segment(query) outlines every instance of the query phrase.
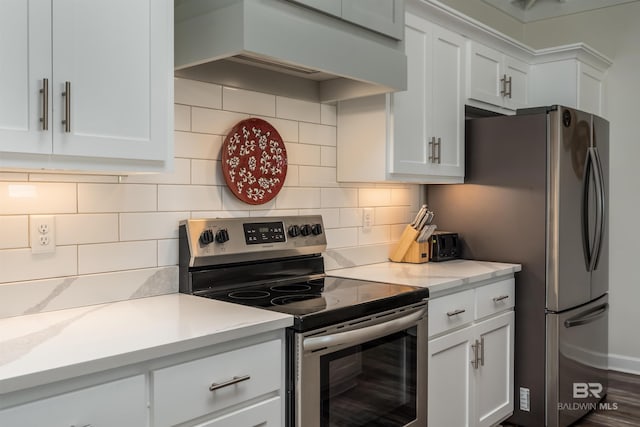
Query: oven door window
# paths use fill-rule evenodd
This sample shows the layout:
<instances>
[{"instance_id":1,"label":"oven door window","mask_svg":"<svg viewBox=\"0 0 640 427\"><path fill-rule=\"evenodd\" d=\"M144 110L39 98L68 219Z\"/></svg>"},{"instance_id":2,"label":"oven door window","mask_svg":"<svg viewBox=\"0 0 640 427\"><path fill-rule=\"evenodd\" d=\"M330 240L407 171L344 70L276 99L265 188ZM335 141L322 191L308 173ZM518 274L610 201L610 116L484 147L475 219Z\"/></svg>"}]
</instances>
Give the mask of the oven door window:
<instances>
[{"instance_id":1,"label":"oven door window","mask_svg":"<svg viewBox=\"0 0 640 427\"><path fill-rule=\"evenodd\" d=\"M404 426L415 420L417 415L416 403L417 375L417 328L413 327L400 332L362 344L324 355L320 359L321 397L321 427L341 427L376 426L385 427Z\"/></svg>"}]
</instances>

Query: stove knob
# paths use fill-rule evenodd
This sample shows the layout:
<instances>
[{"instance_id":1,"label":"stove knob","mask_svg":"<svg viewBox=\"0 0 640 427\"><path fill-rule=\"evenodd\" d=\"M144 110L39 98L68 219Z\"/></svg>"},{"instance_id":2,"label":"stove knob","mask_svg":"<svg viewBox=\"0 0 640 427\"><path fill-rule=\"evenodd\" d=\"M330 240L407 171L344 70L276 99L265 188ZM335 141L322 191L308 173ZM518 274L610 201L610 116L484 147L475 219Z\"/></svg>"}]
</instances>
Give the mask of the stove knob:
<instances>
[{"instance_id":1,"label":"stove knob","mask_svg":"<svg viewBox=\"0 0 640 427\"><path fill-rule=\"evenodd\" d=\"M224 243L228 241L229 239L229 235L227 229L221 229L216 232L215 239L217 243Z\"/></svg>"},{"instance_id":2,"label":"stove knob","mask_svg":"<svg viewBox=\"0 0 640 427\"><path fill-rule=\"evenodd\" d=\"M308 236L311 233L312 229L310 225L309 224L306 224L302 225L300 230L302 235L304 236Z\"/></svg>"},{"instance_id":3,"label":"stove knob","mask_svg":"<svg viewBox=\"0 0 640 427\"><path fill-rule=\"evenodd\" d=\"M202 232L199 238L199 240L203 245L207 245L213 242L214 240L214 235L212 230L208 229Z\"/></svg>"},{"instance_id":4,"label":"stove knob","mask_svg":"<svg viewBox=\"0 0 640 427\"><path fill-rule=\"evenodd\" d=\"M290 237L296 237L300 235L300 227L297 225L291 225L288 229L288 233Z\"/></svg>"},{"instance_id":5,"label":"stove knob","mask_svg":"<svg viewBox=\"0 0 640 427\"><path fill-rule=\"evenodd\" d=\"M319 235L323 233L323 231L322 224L320 224L319 223L311 226L311 231L313 235Z\"/></svg>"}]
</instances>

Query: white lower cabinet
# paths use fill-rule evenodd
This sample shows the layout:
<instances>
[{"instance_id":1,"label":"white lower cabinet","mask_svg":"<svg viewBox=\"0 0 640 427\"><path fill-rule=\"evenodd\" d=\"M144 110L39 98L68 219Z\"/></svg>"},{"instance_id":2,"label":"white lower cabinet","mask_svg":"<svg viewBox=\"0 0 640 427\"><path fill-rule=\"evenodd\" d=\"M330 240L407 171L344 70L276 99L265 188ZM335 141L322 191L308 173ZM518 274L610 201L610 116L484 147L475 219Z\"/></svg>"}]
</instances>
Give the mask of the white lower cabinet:
<instances>
[{"instance_id":1,"label":"white lower cabinet","mask_svg":"<svg viewBox=\"0 0 640 427\"><path fill-rule=\"evenodd\" d=\"M512 278L474 289L430 300L430 329L428 369L428 426L457 426L478 427L493 426L510 416L513 411L513 371L514 319L513 302L514 282ZM443 330L442 318L452 319L448 329ZM469 293L474 293L475 305L469 306ZM432 317L435 322L435 328L431 329ZM489 300L492 308L488 310Z\"/></svg>"},{"instance_id":2,"label":"white lower cabinet","mask_svg":"<svg viewBox=\"0 0 640 427\"><path fill-rule=\"evenodd\" d=\"M144 374L106 383L21 405L0 411L0 426L7 427L41 427L45 426L60 427L82 427L86 426L99 427L139 427L148 425L146 381Z\"/></svg>"},{"instance_id":3,"label":"white lower cabinet","mask_svg":"<svg viewBox=\"0 0 640 427\"><path fill-rule=\"evenodd\" d=\"M273 412L262 413L261 407L249 407L242 411L221 417L215 414L225 409L244 404L262 396L279 393L282 383L282 360L281 341L273 340L153 371L151 375L153 396L152 403L153 425L157 427L173 426L213 414L202 426L255 425L270 420L272 425L279 425L281 417L275 417ZM227 424L236 418L240 420L245 419L262 419L255 424Z\"/></svg>"}]
</instances>

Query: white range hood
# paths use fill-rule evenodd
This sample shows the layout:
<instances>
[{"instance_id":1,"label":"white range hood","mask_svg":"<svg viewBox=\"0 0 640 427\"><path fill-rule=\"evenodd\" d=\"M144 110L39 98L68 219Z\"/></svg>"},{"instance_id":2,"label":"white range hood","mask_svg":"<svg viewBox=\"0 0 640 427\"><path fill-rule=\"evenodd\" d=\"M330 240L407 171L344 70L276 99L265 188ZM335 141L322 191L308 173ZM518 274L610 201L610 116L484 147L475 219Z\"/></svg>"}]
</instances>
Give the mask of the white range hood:
<instances>
[{"instance_id":1,"label":"white range hood","mask_svg":"<svg viewBox=\"0 0 640 427\"><path fill-rule=\"evenodd\" d=\"M403 42L285 0L175 0L175 75L182 77L321 102L331 102L375 94L405 90L407 80L406 65Z\"/></svg>"}]
</instances>

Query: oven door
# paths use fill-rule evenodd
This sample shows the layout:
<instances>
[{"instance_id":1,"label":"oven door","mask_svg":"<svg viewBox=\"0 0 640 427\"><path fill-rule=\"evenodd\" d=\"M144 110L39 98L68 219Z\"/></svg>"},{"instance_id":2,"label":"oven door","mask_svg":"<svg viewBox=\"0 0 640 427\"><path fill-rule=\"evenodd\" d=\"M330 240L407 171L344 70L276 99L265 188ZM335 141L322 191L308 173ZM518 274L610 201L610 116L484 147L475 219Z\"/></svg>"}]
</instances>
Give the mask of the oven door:
<instances>
[{"instance_id":1,"label":"oven door","mask_svg":"<svg viewBox=\"0 0 640 427\"><path fill-rule=\"evenodd\" d=\"M381 314L302 334L295 334L296 359L295 380L295 427L339 427L376 426L385 427L426 426L427 388L427 308L425 302L409 308Z\"/></svg>"}]
</instances>

